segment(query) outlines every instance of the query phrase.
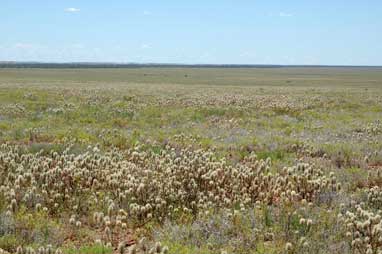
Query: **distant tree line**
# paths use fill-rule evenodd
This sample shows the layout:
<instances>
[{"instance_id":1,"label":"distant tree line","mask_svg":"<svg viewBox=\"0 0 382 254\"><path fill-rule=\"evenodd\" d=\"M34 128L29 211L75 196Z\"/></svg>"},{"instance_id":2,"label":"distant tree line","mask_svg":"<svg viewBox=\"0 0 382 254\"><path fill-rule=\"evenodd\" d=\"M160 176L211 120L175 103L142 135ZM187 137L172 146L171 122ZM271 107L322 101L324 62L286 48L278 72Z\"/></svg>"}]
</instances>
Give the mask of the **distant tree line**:
<instances>
[{"instance_id":1,"label":"distant tree line","mask_svg":"<svg viewBox=\"0 0 382 254\"><path fill-rule=\"evenodd\" d=\"M85 62L65 63L53 63L31 62L14 62L0 61L0 68L148 68L159 68L163 67L170 68L273 68L296 67L347 67L368 68L372 68L374 67L379 68L382 66L345 66L341 65L336 66L330 65L282 65L260 64L178 64L144 63L146 64L138 63L89 63Z\"/></svg>"},{"instance_id":2,"label":"distant tree line","mask_svg":"<svg viewBox=\"0 0 382 254\"><path fill-rule=\"evenodd\" d=\"M0 62L0 68L142 68L153 67L184 68L280 68L285 66L279 65L247 65L239 64L241 65L227 64L216 65L214 64L160 64L146 64L128 63L124 64L120 63L50 63L28 62Z\"/></svg>"}]
</instances>

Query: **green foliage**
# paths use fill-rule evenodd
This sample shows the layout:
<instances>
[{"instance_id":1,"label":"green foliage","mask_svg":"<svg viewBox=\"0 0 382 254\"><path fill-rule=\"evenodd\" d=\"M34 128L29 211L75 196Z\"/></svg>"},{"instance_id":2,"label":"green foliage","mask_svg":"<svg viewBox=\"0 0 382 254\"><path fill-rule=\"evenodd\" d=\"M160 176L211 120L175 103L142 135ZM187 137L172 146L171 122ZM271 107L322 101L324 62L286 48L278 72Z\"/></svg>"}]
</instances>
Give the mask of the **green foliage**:
<instances>
[{"instance_id":1,"label":"green foliage","mask_svg":"<svg viewBox=\"0 0 382 254\"><path fill-rule=\"evenodd\" d=\"M172 254L192 254L196 253L201 254L214 254L218 252L208 249L208 247L206 246L202 246L200 247L196 246L192 246L186 245L176 242L169 241L165 241L164 244L169 247L169 253Z\"/></svg>"},{"instance_id":2,"label":"green foliage","mask_svg":"<svg viewBox=\"0 0 382 254\"><path fill-rule=\"evenodd\" d=\"M257 151L256 154L257 155L259 159L265 159L269 158L273 161L279 161L284 159L286 155L285 156L285 151L281 150L277 149L279 150L269 151Z\"/></svg>"},{"instance_id":3,"label":"green foliage","mask_svg":"<svg viewBox=\"0 0 382 254\"><path fill-rule=\"evenodd\" d=\"M267 205L263 205L261 210L262 212L264 221L264 225L267 227L271 227L273 223L272 216L270 211L270 207Z\"/></svg>"},{"instance_id":4,"label":"green foliage","mask_svg":"<svg viewBox=\"0 0 382 254\"><path fill-rule=\"evenodd\" d=\"M20 243L20 239L13 235L2 235L4 236L0 236L0 249L6 250L6 251L10 252L14 252L19 245Z\"/></svg>"},{"instance_id":5,"label":"green foliage","mask_svg":"<svg viewBox=\"0 0 382 254\"><path fill-rule=\"evenodd\" d=\"M113 249L109 247L107 247L101 244L96 244L92 245L82 246L78 248L68 248L63 250L64 253L67 254L106 254L113 253Z\"/></svg>"}]
</instances>

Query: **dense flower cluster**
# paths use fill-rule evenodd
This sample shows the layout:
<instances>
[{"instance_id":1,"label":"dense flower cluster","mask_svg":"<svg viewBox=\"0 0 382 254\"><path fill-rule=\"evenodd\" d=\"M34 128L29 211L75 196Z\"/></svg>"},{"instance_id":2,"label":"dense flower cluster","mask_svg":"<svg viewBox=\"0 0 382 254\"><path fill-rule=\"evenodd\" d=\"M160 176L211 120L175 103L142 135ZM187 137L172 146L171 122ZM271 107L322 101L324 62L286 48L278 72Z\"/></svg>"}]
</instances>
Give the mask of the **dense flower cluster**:
<instances>
[{"instance_id":1,"label":"dense flower cluster","mask_svg":"<svg viewBox=\"0 0 382 254\"><path fill-rule=\"evenodd\" d=\"M168 218L177 218L183 215L194 215L203 214L213 209L226 208L235 210L237 206L242 210L260 203L277 205L286 202L312 202L323 193L339 191L340 185L333 174L325 175L323 171L307 164L300 163L293 167L285 168L279 172L271 172L271 160L258 160L255 154L251 154L240 163L231 166L225 159L217 159L212 151L174 148L168 145L158 152L145 149L138 145L129 151L112 150L103 154L98 147L89 147L87 152L77 155L69 153L70 146L63 153L52 152L46 155L42 153L26 153L21 147L4 144L0 148L0 198L5 200L8 215L14 214L22 207L62 218L64 211L69 211L68 220L73 229L80 228L84 225L100 228L103 233L103 241L107 243L115 242L117 235L131 227L139 226L153 220L161 222Z\"/></svg>"},{"instance_id":2,"label":"dense flower cluster","mask_svg":"<svg viewBox=\"0 0 382 254\"><path fill-rule=\"evenodd\" d=\"M13 103L15 104L10 104L2 105L0 108L0 113L1 115L12 116L16 116L23 115L26 111L26 109L24 105L17 103Z\"/></svg>"},{"instance_id":3,"label":"dense flower cluster","mask_svg":"<svg viewBox=\"0 0 382 254\"><path fill-rule=\"evenodd\" d=\"M231 207L237 204L248 206L258 201L270 204L283 201L302 200L312 201L317 194L325 190L336 191L339 187L334 176L326 177L321 170L305 164L287 168L278 173L270 173L270 160L257 160L255 155L248 156L241 165L230 166L224 159L220 160L216 159L211 151L182 149L178 150L168 147L157 154L153 152L141 151L139 147L126 153L115 150L102 155L98 149L76 156L65 151L63 154L51 153L49 157L38 154L21 154L20 148L2 144L0 156L1 189L9 203L9 210L15 210L17 206L22 205L33 208L44 207L51 213L57 213L61 207L71 207L73 211L79 213L87 211L96 204L104 208L108 216L117 214L118 209L122 209L122 213L141 220L154 217L160 219L182 211L194 213L215 207Z\"/></svg>"},{"instance_id":4,"label":"dense flower cluster","mask_svg":"<svg viewBox=\"0 0 382 254\"><path fill-rule=\"evenodd\" d=\"M279 112L289 113L325 106L330 99L320 96L315 96L308 98L301 97L297 98L290 94L283 93L270 95L256 94L248 94L248 91L238 91L235 93L205 89L202 94L198 92L192 94L192 91L188 91L184 95L172 97L169 95L164 98L159 98L158 103L161 105L172 105L176 104L184 106L197 106L202 107L206 106L231 107L238 109L244 109L249 107L268 110L269 109L275 112Z\"/></svg>"},{"instance_id":5,"label":"dense flower cluster","mask_svg":"<svg viewBox=\"0 0 382 254\"><path fill-rule=\"evenodd\" d=\"M382 190L380 187L376 186L366 190L367 195L367 199L369 206L370 206L377 209L382 209Z\"/></svg>"},{"instance_id":6,"label":"dense flower cluster","mask_svg":"<svg viewBox=\"0 0 382 254\"><path fill-rule=\"evenodd\" d=\"M59 249L54 250L52 247L52 246L49 245L45 247L40 247L37 249L35 249L31 247L24 248L21 246L18 247L15 254L62 254L63 252ZM0 254L10 254L10 253L0 248Z\"/></svg>"},{"instance_id":7,"label":"dense flower cluster","mask_svg":"<svg viewBox=\"0 0 382 254\"><path fill-rule=\"evenodd\" d=\"M357 205L355 212L347 211L339 214L339 218L341 222L343 222L347 229L346 235L351 241L351 247L359 253L371 254L382 253L382 228L381 215L366 209L362 208L361 205Z\"/></svg>"},{"instance_id":8,"label":"dense flower cluster","mask_svg":"<svg viewBox=\"0 0 382 254\"><path fill-rule=\"evenodd\" d=\"M145 238L142 238L138 243L132 246L128 249L128 254L167 254L168 252L168 247L166 246L161 246L163 245L159 242L156 243L152 246L145 241ZM125 250L124 243L120 243L118 247L118 253L120 254L124 254Z\"/></svg>"},{"instance_id":9,"label":"dense flower cluster","mask_svg":"<svg viewBox=\"0 0 382 254\"><path fill-rule=\"evenodd\" d=\"M376 135L382 133L382 122L379 120L377 120L371 123L368 123L364 130L366 132L370 135Z\"/></svg>"}]
</instances>

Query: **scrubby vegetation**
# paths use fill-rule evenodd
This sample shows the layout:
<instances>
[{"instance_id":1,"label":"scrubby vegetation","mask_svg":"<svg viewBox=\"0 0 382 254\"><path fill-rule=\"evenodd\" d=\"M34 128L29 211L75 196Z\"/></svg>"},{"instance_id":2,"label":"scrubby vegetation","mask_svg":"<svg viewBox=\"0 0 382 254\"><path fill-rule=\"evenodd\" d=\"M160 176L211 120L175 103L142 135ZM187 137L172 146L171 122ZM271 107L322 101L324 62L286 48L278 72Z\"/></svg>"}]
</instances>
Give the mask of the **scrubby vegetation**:
<instances>
[{"instance_id":1,"label":"scrubby vegetation","mask_svg":"<svg viewBox=\"0 0 382 254\"><path fill-rule=\"evenodd\" d=\"M208 254L235 253L349 253L372 254L382 253L382 92L381 87L382 75L379 69L274 69L270 70L242 69L143 69L136 70L38 70L0 70L0 253L84 253L203 253ZM94 72L100 80L94 79Z\"/></svg>"}]
</instances>

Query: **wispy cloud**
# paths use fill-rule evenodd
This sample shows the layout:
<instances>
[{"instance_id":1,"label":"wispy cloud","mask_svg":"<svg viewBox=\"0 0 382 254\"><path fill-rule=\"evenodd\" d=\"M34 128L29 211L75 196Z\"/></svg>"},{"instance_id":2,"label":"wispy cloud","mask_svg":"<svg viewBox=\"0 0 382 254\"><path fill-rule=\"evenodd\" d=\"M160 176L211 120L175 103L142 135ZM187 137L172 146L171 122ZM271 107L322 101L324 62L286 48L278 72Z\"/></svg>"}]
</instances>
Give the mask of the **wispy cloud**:
<instances>
[{"instance_id":1,"label":"wispy cloud","mask_svg":"<svg viewBox=\"0 0 382 254\"><path fill-rule=\"evenodd\" d=\"M21 49L30 49L34 47L32 44L24 43L16 43L15 45L14 43L14 48Z\"/></svg>"},{"instance_id":2,"label":"wispy cloud","mask_svg":"<svg viewBox=\"0 0 382 254\"><path fill-rule=\"evenodd\" d=\"M152 14L150 11L146 10L145 10L142 12L144 13L142 14L147 16Z\"/></svg>"},{"instance_id":3,"label":"wispy cloud","mask_svg":"<svg viewBox=\"0 0 382 254\"><path fill-rule=\"evenodd\" d=\"M285 12L280 12L279 15L281 17L290 17L294 16L294 14Z\"/></svg>"},{"instance_id":4,"label":"wispy cloud","mask_svg":"<svg viewBox=\"0 0 382 254\"><path fill-rule=\"evenodd\" d=\"M65 12L69 12L73 13L76 12L80 12L80 9L72 7L68 8L67 9L66 7Z\"/></svg>"},{"instance_id":5,"label":"wispy cloud","mask_svg":"<svg viewBox=\"0 0 382 254\"><path fill-rule=\"evenodd\" d=\"M151 45L149 44L142 44L141 47L141 49L150 49L151 47Z\"/></svg>"}]
</instances>

